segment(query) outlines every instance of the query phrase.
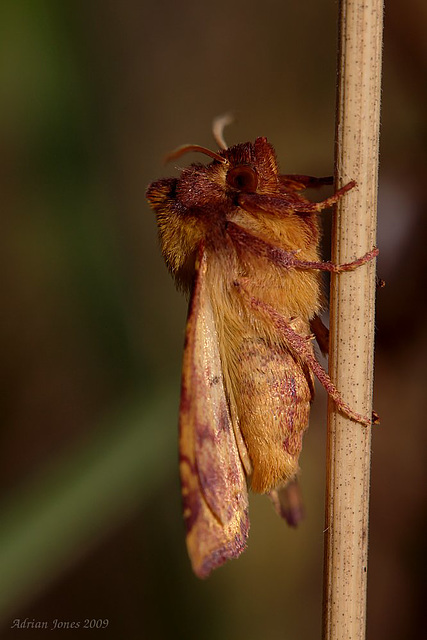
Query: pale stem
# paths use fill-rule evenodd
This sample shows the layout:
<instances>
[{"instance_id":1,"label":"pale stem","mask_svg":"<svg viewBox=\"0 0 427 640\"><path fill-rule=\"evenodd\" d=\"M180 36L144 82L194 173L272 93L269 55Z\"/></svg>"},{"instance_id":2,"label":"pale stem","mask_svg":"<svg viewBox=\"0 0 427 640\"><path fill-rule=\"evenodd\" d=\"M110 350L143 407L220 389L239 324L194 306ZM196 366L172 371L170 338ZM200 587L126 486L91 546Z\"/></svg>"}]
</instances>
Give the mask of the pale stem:
<instances>
[{"instance_id":1,"label":"pale stem","mask_svg":"<svg viewBox=\"0 0 427 640\"><path fill-rule=\"evenodd\" d=\"M340 46L338 66L339 80L337 104L336 171L337 188L354 179L358 184L338 204L335 217L332 260L338 263L349 262L369 251L376 243L376 214L379 130L383 0L340 0ZM328 426L323 634L324 640L361 640L365 638L371 428L356 423L337 411L335 404L329 401ZM372 409L375 282L375 260L351 272L331 276L330 334L330 376L346 400L356 412L369 415Z\"/></svg>"}]
</instances>

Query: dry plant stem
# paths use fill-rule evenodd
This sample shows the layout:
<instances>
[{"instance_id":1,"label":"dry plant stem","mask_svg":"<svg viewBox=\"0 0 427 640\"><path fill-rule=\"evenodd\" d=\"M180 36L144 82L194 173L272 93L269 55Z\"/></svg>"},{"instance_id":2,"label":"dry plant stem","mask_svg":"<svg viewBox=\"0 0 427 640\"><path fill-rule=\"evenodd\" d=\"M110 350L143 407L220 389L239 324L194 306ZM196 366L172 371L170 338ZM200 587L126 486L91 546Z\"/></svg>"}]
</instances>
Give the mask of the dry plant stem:
<instances>
[{"instance_id":1,"label":"dry plant stem","mask_svg":"<svg viewBox=\"0 0 427 640\"><path fill-rule=\"evenodd\" d=\"M365 253L376 243L376 212L383 1L379 0L340 0L340 14L339 88L337 106L337 141L336 176L338 188L353 178L359 185L338 203L335 221L333 262L346 263ZM328 640L361 640L365 638L370 457L371 429L352 421L337 411L334 403L329 401L328 426L323 639ZM330 376L346 401L359 413L369 415L372 409L375 272L375 265L373 260L352 272L331 276Z\"/></svg>"}]
</instances>

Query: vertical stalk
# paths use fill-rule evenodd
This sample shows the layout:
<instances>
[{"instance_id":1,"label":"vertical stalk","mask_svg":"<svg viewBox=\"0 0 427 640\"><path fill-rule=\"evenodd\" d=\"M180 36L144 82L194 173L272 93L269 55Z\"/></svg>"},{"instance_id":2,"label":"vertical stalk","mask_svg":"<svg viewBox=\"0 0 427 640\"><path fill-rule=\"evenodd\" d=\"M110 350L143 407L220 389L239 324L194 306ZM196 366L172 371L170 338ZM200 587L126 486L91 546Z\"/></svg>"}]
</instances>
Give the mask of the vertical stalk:
<instances>
[{"instance_id":1,"label":"vertical stalk","mask_svg":"<svg viewBox=\"0 0 427 640\"><path fill-rule=\"evenodd\" d=\"M353 178L358 185L340 201L336 212L333 235L333 261L339 263L349 262L375 246L379 131L383 0L340 0L340 38L336 144L336 186L340 187ZM328 640L361 640L365 637L371 429L356 423L337 411L333 402L329 401L328 422L323 639ZM330 334L330 375L346 401L359 413L369 415L372 409L375 281L375 264L371 262L350 273L331 277Z\"/></svg>"}]
</instances>

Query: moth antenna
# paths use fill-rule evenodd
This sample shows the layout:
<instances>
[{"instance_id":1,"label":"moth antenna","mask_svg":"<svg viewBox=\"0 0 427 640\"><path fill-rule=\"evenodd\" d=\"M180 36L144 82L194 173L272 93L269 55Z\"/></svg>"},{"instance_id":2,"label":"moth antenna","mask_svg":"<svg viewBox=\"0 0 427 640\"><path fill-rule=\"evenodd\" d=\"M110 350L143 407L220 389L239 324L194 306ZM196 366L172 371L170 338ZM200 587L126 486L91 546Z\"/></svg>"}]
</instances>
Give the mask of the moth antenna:
<instances>
[{"instance_id":1,"label":"moth antenna","mask_svg":"<svg viewBox=\"0 0 427 640\"><path fill-rule=\"evenodd\" d=\"M202 146L198 145L185 144L177 148L165 156L164 161L165 163L180 157L186 153L191 152L198 152L203 153L218 161L222 163L226 163L227 161L225 158L214 152Z\"/></svg>"},{"instance_id":2,"label":"moth antenna","mask_svg":"<svg viewBox=\"0 0 427 640\"><path fill-rule=\"evenodd\" d=\"M234 121L234 117L231 113L227 113L217 117L213 121L212 128L213 136L219 147L220 148L226 150L228 147L223 135L224 128L230 124Z\"/></svg>"}]
</instances>

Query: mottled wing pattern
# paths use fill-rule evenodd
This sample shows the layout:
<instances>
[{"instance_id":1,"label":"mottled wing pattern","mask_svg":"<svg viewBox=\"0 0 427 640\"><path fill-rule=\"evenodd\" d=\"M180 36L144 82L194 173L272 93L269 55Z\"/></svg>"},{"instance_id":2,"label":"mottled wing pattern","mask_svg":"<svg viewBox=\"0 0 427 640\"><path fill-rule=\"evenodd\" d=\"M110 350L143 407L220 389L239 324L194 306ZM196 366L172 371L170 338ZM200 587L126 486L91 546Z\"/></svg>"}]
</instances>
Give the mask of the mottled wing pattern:
<instances>
[{"instance_id":1,"label":"mottled wing pattern","mask_svg":"<svg viewBox=\"0 0 427 640\"><path fill-rule=\"evenodd\" d=\"M298 471L298 460L302 446L303 434L308 425L310 406L313 396L313 378L311 372L283 345L268 344L261 338L254 336L246 336L235 351L238 362L239 376L237 380L233 380L233 393L236 400L239 423L253 466L251 481L251 488L256 492L265 493L282 486L294 477ZM301 331L308 330L308 322L306 327L298 327Z\"/></svg>"},{"instance_id":2,"label":"mottled wing pattern","mask_svg":"<svg viewBox=\"0 0 427 640\"><path fill-rule=\"evenodd\" d=\"M212 570L231 558L236 557L244 550L249 529L247 488L245 475L238 451L225 390L218 341L218 336L207 283L207 272L208 266L206 254L202 249L196 265L195 281L191 297L187 324L182 379L180 418L180 469L185 518L187 531L187 545L194 572L200 577L206 577Z\"/></svg>"}]
</instances>

